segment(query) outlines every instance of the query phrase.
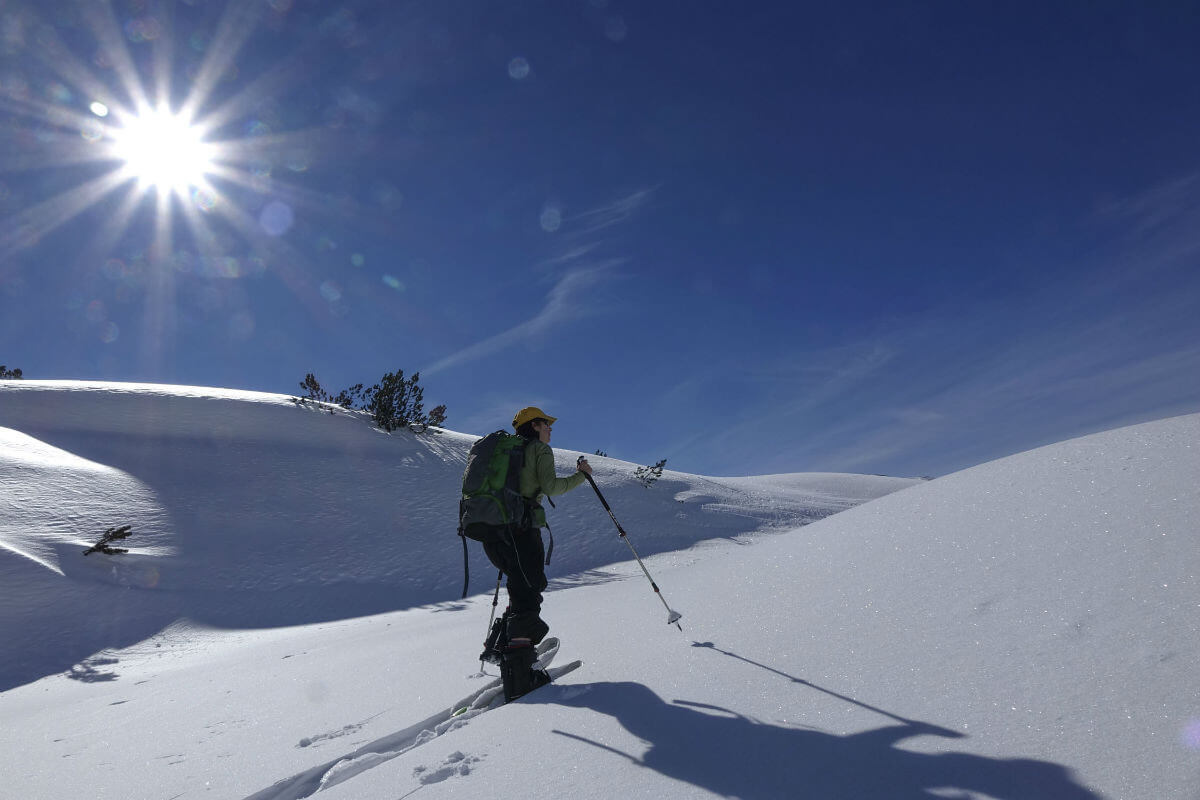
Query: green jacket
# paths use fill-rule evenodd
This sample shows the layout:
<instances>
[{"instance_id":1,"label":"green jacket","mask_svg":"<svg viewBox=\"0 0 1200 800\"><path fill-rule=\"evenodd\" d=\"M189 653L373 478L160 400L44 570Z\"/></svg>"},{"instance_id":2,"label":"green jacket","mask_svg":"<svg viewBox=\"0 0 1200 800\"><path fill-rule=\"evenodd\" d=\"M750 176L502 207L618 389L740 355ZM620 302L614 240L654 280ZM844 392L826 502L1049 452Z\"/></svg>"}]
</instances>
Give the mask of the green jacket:
<instances>
[{"instance_id":1,"label":"green jacket","mask_svg":"<svg viewBox=\"0 0 1200 800\"><path fill-rule=\"evenodd\" d=\"M565 479L556 475L554 456L551 447L547 444L538 440L532 440L526 447L524 463L520 474L519 489L521 495L530 500L533 527L546 527L545 511L540 503L541 495L560 495L581 485L586 479L585 473L578 471Z\"/></svg>"}]
</instances>

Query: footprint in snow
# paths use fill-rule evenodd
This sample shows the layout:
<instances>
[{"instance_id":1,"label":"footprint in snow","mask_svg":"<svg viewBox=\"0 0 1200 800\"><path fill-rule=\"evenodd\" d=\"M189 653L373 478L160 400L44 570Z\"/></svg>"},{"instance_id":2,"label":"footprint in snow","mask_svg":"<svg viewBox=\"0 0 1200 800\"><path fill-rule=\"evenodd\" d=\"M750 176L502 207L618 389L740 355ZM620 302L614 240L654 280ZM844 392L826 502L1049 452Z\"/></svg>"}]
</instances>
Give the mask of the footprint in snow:
<instances>
[{"instance_id":1,"label":"footprint in snow","mask_svg":"<svg viewBox=\"0 0 1200 800\"><path fill-rule=\"evenodd\" d=\"M481 758L467 755L458 750L449 755L443 763L434 769L424 766L419 766L413 769L413 777L424 785L436 783L444 781L455 776L464 776L470 773L473 765L481 761Z\"/></svg>"}]
</instances>

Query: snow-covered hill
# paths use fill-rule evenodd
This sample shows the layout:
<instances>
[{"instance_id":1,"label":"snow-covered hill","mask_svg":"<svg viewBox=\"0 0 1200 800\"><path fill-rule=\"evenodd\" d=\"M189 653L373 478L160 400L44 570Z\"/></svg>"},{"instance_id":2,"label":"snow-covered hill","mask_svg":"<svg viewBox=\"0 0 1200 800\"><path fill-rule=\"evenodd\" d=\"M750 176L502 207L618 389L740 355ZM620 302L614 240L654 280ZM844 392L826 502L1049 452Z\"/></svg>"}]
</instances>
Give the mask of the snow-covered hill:
<instances>
[{"instance_id":1,"label":"snow-covered hill","mask_svg":"<svg viewBox=\"0 0 1200 800\"><path fill-rule=\"evenodd\" d=\"M196 390L5 384L0 390L2 575L5 641L31 644L27 618L52 619L61 595L81 625L53 639L75 655L74 668L0 693L0 794L16 797L297 797L320 786L325 798L471 797L676 798L1105 798L1193 800L1200 796L1200 662L1199 415L1174 418L1052 445L891 493L887 479L821 476L709 479L669 473L650 491L632 481L632 466L595 458L599 482L634 539L684 627L677 631L585 487L564 497L553 517L560 591L549 593L544 614L564 643L560 659L583 658L583 668L515 704L422 733L412 728L482 683L475 658L488 620L490 571L475 561L473 597L459 603L461 551L448 523L468 437L386 437L356 419L295 409L285 399ZM77 525L129 522L138 530L130 556L83 559ZM394 587L396 612L350 618L379 600L347 591L365 585ZM390 539L370 536L383 491L399 509ZM91 650L101 631L135 631L120 649ZM317 535L345 513L348 540ZM883 496L800 528L795 525L872 495ZM46 650L34 659L42 674L67 652ZM426 572L404 553L446 564ZM152 620L149 609L170 601L181 605ZM297 607L270 603L270 591L284 592ZM745 537L765 524L784 534ZM96 508L113 509L114 519L92 519Z\"/></svg>"},{"instance_id":2,"label":"snow-covered hill","mask_svg":"<svg viewBox=\"0 0 1200 800\"><path fill-rule=\"evenodd\" d=\"M221 628L261 628L317 622L458 600L463 590L462 548L456 533L458 496L468 448L476 437L447 431L439 434L383 433L361 414L297 406L285 396L189 387L10 380L0 391L0 491L8 501L0 511L0 584L12 593L0 611L0 625L14 645L0 653L0 689L67 670L101 648L134 645L181 618ZM714 479L668 471L649 491L634 479L635 464L593 456L597 478L645 555L681 549L705 539L736 537L757 530L795 527L914 483L908 479L847 475L780 475L761 485L744 479ZM595 497L581 490L560 499L550 518L557 541L549 574L564 585L604 578L594 570L630 557ZM133 524L129 555L80 557L83 550L112 525ZM495 572L475 545L470 566L476 593L495 585ZM556 451L563 474L574 472L575 451Z\"/></svg>"}]
</instances>

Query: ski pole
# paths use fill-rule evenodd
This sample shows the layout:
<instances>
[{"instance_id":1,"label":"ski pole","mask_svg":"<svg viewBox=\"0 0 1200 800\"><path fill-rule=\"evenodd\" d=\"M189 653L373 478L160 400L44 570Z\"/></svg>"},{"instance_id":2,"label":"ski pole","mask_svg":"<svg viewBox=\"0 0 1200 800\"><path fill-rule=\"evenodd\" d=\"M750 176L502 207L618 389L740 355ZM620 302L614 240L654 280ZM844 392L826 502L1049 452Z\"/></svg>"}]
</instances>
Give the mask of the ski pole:
<instances>
[{"instance_id":1,"label":"ski pole","mask_svg":"<svg viewBox=\"0 0 1200 800\"><path fill-rule=\"evenodd\" d=\"M498 605L498 597L504 573L501 569L498 573L496 588L493 598L490 617L485 638L485 643L490 635L495 617L495 613ZM480 664L480 671L482 672L484 663L481 659Z\"/></svg>"},{"instance_id":2,"label":"ski pole","mask_svg":"<svg viewBox=\"0 0 1200 800\"><path fill-rule=\"evenodd\" d=\"M682 633L682 629L679 623L682 615L678 612L671 609L637 552L624 529L619 522L591 475L587 473L583 473L594 490L603 506L616 526L620 536L629 547L656 594L668 612L667 624L674 624ZM580 456L576 464L583 462L585 457Z\"/></svg>"}]
</instances>

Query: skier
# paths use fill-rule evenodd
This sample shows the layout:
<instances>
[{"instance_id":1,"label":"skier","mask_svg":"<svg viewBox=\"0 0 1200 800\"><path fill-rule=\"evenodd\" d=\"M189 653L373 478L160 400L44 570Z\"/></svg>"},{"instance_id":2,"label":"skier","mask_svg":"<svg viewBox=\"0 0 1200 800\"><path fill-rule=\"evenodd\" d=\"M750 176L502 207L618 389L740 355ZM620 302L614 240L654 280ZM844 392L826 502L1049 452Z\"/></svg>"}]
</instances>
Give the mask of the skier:
<instances>
[{"instance_id":1,"label":"skier","mask_svg":"<svg viewBox=\"0 0 1200 800\"><path fill-rule=\"evenodd\" d=\"M498 651L506 698L513 699L547 682L549 678L544 672L532 670L536 658L535 646L548 634L549 627L540 617L542 593L548 584L544 569L545 551L540 529L547 526L545 512L540 503L541 496L562 494L581 485L593 471L585 458L579 460L576 473L568 477L557 477L554 456L549 444L555 419L536 407L526 407L517 412L512 423L517 434L527 440L525 458L520 473L519 490L529 510L522 525L505 539L483 542L485 555L506 576L509 606L500 622L492 631L486 646L489 650ZM507 644L501 641L506 632Z\"/></svg>"}]
</instances>

